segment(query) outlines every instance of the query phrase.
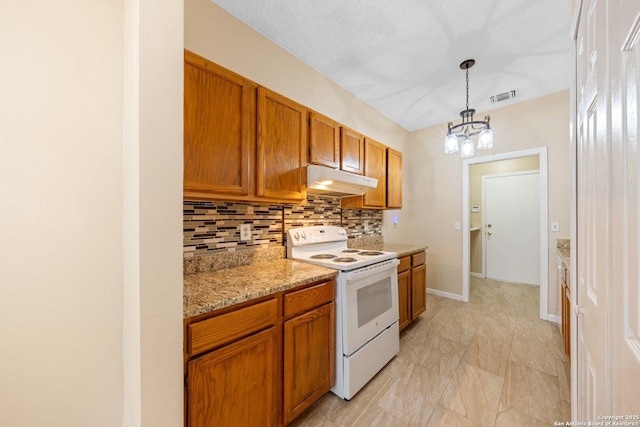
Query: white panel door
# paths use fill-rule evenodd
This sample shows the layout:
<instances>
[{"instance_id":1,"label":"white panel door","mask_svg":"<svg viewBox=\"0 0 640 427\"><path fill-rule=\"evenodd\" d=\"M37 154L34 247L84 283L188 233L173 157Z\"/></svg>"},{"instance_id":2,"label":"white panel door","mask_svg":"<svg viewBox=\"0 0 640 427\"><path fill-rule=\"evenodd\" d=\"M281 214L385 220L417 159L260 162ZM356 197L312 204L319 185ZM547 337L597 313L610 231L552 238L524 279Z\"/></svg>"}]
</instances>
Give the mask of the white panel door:
<instances>
[{"instance_id":1,"label":"white panel door","mask_svg":"<svg viewBox=\"0 0 640 427\"><path fill-rule=\"evenodd\" d=\"M484 176L483 182L484 217L485 265L486 277L493 279L529 284L539 285L540 235L540 209L539 200L540 182L539 173L535 171L504 175Z\"/></svg>"},{"instance_id":2,"label":"white panel door","mask_svg":"<svg viewBox=\"0 0 640 427\"><path fill-rule=\"evenodd\" d=\"M606 57L607 49L605 36L607 31L606 2L602 0L588 0L583 3L576 42L577 90L577 166L577 279L571 278L573 291L581 314L577 318L577 336L578 392L577 411L579 420L598 421L598 415L610 414L607 402L607 367L611 365L607 358L607 350L610 346L607 323L608 298L611 286L608 270L610 231L610 144L607 125L607 112Z\"/></svg>"},{"instance_id":3,"label":"white panel door","mask_svg":"<svg viewBox=\"0 0 640 427\"><path fill-rule=\"evenodd\" d=\"M612 190L612 259L611 362L612 373L611 384L612 414L640 415L640 278L638 271L640 260L638 249L640 226L639 207L640 199L638 146L640 133L640 17L640 0L625 0L611 3L613 7L609 15L612 21L611 78L612 103L611 108L613 181ZM636 419L624 421L640 422Z\"/></svg>"}]
</instances>

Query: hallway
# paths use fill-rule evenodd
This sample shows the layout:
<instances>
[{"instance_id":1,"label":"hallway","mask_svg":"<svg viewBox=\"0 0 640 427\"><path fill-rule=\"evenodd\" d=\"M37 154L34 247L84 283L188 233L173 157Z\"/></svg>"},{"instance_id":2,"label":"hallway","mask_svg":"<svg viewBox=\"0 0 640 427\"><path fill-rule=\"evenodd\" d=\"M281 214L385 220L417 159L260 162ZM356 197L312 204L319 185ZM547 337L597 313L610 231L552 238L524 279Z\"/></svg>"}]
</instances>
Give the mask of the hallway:
<instances>
[{"instance_id":1,"label":"hallway","mask_svg":"<svg viewBox=\"0 0 640 427\"><path fill-rule=\"evenodd\" d=\"M570 419L570 399L569 366L563 351L563 342L557 324L539 320L539 291L536 287L476 278L470 278L470 303L465 303L432 295L427 296L427 312L401 333L400 353L362 390L348 403L329 392L291 425L317 427L360 426L366 427L385 426L545 426Z\"/></svg>"}]
</instances>

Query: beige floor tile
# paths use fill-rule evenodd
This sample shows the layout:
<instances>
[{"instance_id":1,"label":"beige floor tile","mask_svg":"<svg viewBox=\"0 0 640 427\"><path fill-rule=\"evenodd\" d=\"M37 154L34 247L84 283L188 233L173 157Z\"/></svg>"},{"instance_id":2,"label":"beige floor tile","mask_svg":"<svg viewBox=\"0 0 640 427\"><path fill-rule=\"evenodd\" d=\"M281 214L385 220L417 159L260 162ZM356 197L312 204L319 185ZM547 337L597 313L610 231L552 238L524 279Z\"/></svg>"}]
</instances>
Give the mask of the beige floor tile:
<instances>
[{"instance_id":1,"label":"beige floor tile","mask_svg":"<svg viewBox=\"0 0 640 427\"><path fill-rule=\"evenodd\" d=\"M306 411L290 424L289 423L288 427L337 427L334 423L330 421L322 414L321 410L317 407L313 407Z\"/></svg>"},{"instance_id":2,"label":"beige floor tile","mask_svg":"<svg viewBox=\"0 0 640 427\"><path fill-rule=\"evenodd\" d=\"M324 405L320 405L320 409L325 417L337 426L345 426L354 424L362 413L366 412L371 406L375 405L380 396L385 392L394 380L384 372L380 372L361 390L348 402L336 396L331 399L326 401Z\"/></svg>"},{"instance_id":3,"label":"beige floor tile","mask_svg":"<svg viewBox=\"0 0 640 427\"><path fill-rule=\"evenodd\" d=\"M514 408L526 414L549 423L565 420L564 403L561 399L557 377L531 368L525 365L511 361L505 380L501 403L505 406Z\"/></svg>"},{"instance_id":4,"label":"beige floor tile","mask_svg":"<svg viewBox=\"0 0 640 427\"><path fill-rule=\"evenodd\" d=\"M393 415L379 407L374 406L367 409L353 425L355 427L372 427L376 426L393 427L406 427L407 425L393 416Z\"/></svg>"},{"instance_id":5,"label":"beige floor tile","mask_svg":"<svg viewBox=\"0 0 640 427\"><path fill-rule=\"evenodd\" d=\"M570 378L570 365L566 362L557 361L557 375L559 384L560 398L566 402L570 402L571 397Z\"/></svg>"},{"instance_id":6,"label":"beige floor tile","mask_svg":"<svg viewBox=\"0 0 640 427\"><path fill-rule=\"evenodd\" d=\"M498 415L496 420L495 427L532 426L530 427L550 425L548 423L540 420L515 409L501 404Z\"/></svg>"},{"instance_id":7,"label":"beige floor tile","mask_svg":"<svg viewBox=\"0 0 640 427\"><path fill-rule=\"evenodd\" d=\"M552 330L553 326L544 325L551 322L547 322L536 320L530 327L526 328L516 326L516 329L512 343L511 360L528 366L551 375L557 375L557 368L556 364L558 360L567 360L559 347L561 344L555 340Z\"/></svg>"},{"instance_id":8,"label":"beige floor tile","mask_svg":"<svg viewBox=\"0 0 640 427\"><path fill-rule=\"evenodd\" d=\"M460 313L459 315L449 315L446 319L442 316L435 319L444 324L438 333L439 335L450 340L454 340L467 345L475 334L482 319L464 315Z\"/></svg>"},{"instance_id":9,"label":"beige floor tile","mask_svg":"<svg viewBox=\"0 0 640 427\"><path fill-rule=\"evenodd\" d=\"M475 335L480 335L485 337L502 341L508 341L510 346L515 330L515 319L508 316L502 316L496 317L490 316L486 316L481 323Z\"/></svg>"},{"instance_id":10,"label":"beige floor tile","mask_svg":"<svg viewBox=\"0 0 640 427\"><path fill-rule=\"evenodd\" d=\"M466 350L466 345L460 342L437 336L428 341L427 345L422 348L420 356L416 361L421 365L447 377L451 377L454 373L460 362Z\"/></svg>"},{"instance_id":11,"label":"beige floor tile","mask_svg":"<svg viewBox=\"0 0 640 427\"><path fill-rule=\"evenodd\" d=\"M394 381L378 401L377 405L404 423L409 426L422 426L430 416L448 383L449 379L431 370L416 364L411 364L404 373L402 377Z\"/></svg>"},{"instance_id":12,"label":"beige floor tile","mask_svg":"<svg viewBox=\"0 0 640 427\"><path fill-rule=\"evenodd\" d=\"M509 358L511 347L511 340L505 341L498 340L482 336L477 334L473 338L468 347L464 355L463 362L472 365L499 376L504 377L508 366Z\"/></svg>"},{"instance_id":13,"label":"beige floor tile","mask_svg":"<svg viewBox=\"0 0 640 427\"><path fill-rule=\"evenodd\" d=\"M465 417L439 404L434 411L426 426L427 427L478 427L480 425Z\"/></svg>"},{"instance_id":14,"label":"beige floor tile","mask_svg":"<svg viewBox=\"0 0 640 427\"><path fill-rule=\"evenodd\" d=\"M466 417L483 426L493 426L497 413L504 379L474 366L462 362L459 366L442 396L440 403L444 406Z\"/></svg>"}]
</instances>

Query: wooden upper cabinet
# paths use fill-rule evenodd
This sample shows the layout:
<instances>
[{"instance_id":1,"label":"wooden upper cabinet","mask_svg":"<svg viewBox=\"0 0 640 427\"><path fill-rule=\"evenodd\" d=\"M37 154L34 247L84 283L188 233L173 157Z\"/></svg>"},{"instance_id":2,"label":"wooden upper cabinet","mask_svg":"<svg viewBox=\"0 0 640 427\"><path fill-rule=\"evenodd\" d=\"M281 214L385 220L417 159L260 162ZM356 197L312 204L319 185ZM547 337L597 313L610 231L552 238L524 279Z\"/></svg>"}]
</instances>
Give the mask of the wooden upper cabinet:
<instances>
[{"instance_id":1,"label":"wooden upper cabinet","mask_svg":"<svg viewBox=\"0 0 640 427\"><path fill-rule=\"evenodd\" d=\"M361 175L364 175L364 162L365 158L364 149L364 136L355 131L345 127L341 127L340 141L341 151L340 157L341 157L340 169L349 172Z\"/></svg>"},{"instance_id":2,"label":"wooden upper cabinet","mask_svg":"<svg viewBox=\"0 0 640 427\"><path fill-rule=\"evenodd\" d=\"M309 153L309 163L327 166L333 168L338 168L340 165L340 127L338 123L316 112L310 112Z\"/></svg>"},{"instance_id":3,"label":"wooden upper cabinet","mask_svg":"<svg viewBox=\"0 0 640 427\"><path fill-rule=\"evenodd\" d=\"M367 190L364 195L363 205L367 207L371 207L384 208L386 203L386 146L376 141L369 138L365 138L365 176L376 178L379 180L376 189Z\"/></svg>"},{"instance_id":4,"label":"wooden upper cabinet","mask_svg":"<svg viewBox=\"0 0 640 427\"><path fill-rule=\"evenodd\" d=\"M255 105L255 86L249 81L189 51L185 51L184 64L184 190L186 196L205 197L209 194L236 196L247 196L251 190L250 174L252 154L252 110Z\"/></svg>"},{"instance_id":5,"label":"wooden upper cabinet","mask_svg":"<svg viewBox=\"0 0 640 427\"><path fill-rule=\"evenodd\" d=\"M387 148L387 186L386 190L387 194L387 199L386 204L387 208L402 208L402 153L391 148Z\"/></svg>"},{"instance_id":6,"label":"wooden upper cabinet","mask_svg":"<svg viewBox=\"0 0 640 427\"><path fill-rule=\"evenodd\" d=\"M256 191L258 196L294 202L305 200L306 189L307 126L306 108L287 98L265 88L258 87L258 106L257 110L258 122L257 149L257 184Z\"/></svg>"}]
</instances>

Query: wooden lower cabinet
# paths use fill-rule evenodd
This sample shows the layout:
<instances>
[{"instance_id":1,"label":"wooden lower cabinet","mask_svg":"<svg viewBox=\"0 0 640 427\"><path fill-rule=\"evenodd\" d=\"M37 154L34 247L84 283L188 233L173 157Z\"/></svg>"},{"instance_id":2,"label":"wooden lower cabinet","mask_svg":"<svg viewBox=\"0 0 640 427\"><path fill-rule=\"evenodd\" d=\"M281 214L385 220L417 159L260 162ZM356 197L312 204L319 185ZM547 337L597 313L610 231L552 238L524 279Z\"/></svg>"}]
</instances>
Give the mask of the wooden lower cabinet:
<instances>
[{"instance_id":1,"label":"wooden lower cabinet","mask_svg":"<svg viewBox=\"0 0 640 427\"><path fill-rule=\"evenodd\" d=\"M292 421L319 398L330 390L334 383L335 349L335 340L334 303L330 303L284 322L284 420L286 425Z\"/></svg>"},{"instance_id":2,"label":"wooden lower cabinet","mask_svg":"<svg viewBox=\"0 0 640 427\"><path fill-rule=\"evenodd\" d=\"M399 308L399 329L402 330L409 325L419 316L426 311L426 252L422 252L409 256L400 258L400 264L398 267L398 286Z\"/></svg>"},{"instance_id":3,"label":"wooden lower cabinet","mask_svg":"<svg viewBox=\"0 0 640 427\"><path fill-rule=\"evenodd\" d=\"M412 294L411 317L414 319L424 312L426 311L426 265L422 263L422 265L412 268L411 273Z\"/></svg>"},{"instance_id":4,"label":"wooden lower cabinet","mask_svg":"<svg viewBox=\"0 0 640 427\"><path fill-rule=\"evenodd\" d=\"M405 271L398 273L398 289L399 311L399 329L402 330L412 322L411 311L411 275L410 271Z\"/></svg>"},{"instance_id":5,"label":"wooden lower cabinet","mask_svg":"<svg viewBox=\"0 0 640 427\"><path fill-rule=\"evenodd\" d=\"M188 363L188 400L189 404L188 423L189 427L234 426L277 426L276 402L277 382L276 350L277 340L276 326L263 331L209 353Z\"/></svg>"},{"instance_id":6,"label":"wooden lower cabinet","mask_svg":"<svg viewBox=\"0 0 640 427\"><path fill-rule=\"evenodd\" d=\"M251 302L244 303L185 320L185 419L187 427L234 426L284 426L292 421L333 387L335 366L335 309L333 281L323 281L299 287Z\"/></svg>"}]
</instances>

